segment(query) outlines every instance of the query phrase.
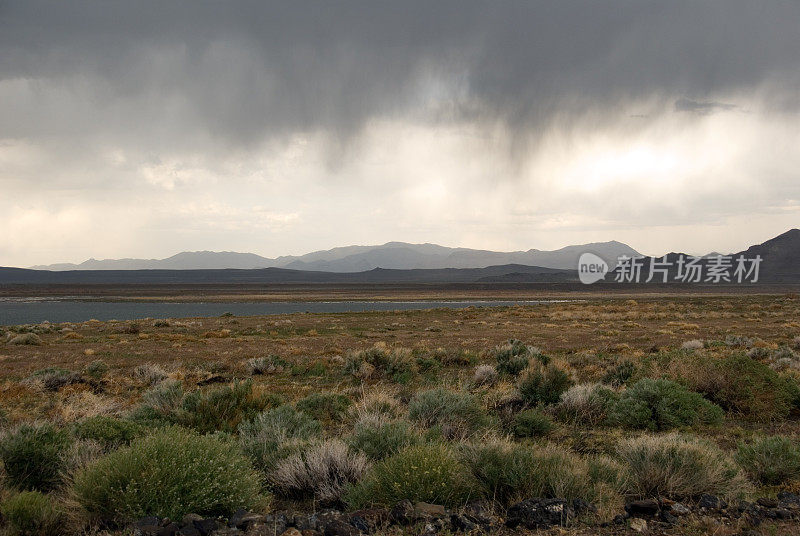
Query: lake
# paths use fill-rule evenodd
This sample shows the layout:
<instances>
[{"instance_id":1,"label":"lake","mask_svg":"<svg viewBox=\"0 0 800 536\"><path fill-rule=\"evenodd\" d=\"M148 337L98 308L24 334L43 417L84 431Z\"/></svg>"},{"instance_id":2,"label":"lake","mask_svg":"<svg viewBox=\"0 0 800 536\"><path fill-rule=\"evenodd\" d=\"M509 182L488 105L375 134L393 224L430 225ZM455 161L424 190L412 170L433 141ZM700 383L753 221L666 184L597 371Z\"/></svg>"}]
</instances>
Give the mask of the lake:
<instances>
[{"instance_id":1,"label":"lake","mask_svg":"<svg viewBox=\"0 0 800 536\"><path fill-rule=\"evenodd\" d=\"M216 317L228 312L238 316L272 315L304 312L315 313L330 313L403 310L420 310L436 308L448 308L457 309L475 306L479 307L529 305L554 302L550 300L496 301L492 300L438 301L373 301L255 302L193 302L189 303L161 302L123 302L38 299L0 299L0 325L32 324L47 321L53 323L86 321L91 319L104 320L131 320L148 318Z\"/></svg>"}]
</instances>

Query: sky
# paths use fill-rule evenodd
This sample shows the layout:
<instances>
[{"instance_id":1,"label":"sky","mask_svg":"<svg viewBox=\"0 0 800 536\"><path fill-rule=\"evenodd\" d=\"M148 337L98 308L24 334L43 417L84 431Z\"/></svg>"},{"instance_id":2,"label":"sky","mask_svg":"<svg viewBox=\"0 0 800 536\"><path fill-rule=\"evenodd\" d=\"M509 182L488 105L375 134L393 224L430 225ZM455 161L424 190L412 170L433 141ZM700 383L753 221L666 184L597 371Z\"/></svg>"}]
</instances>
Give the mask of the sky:
<instances>
[{"instance_id":1,"label":"sky","mask_svg":"<svg viewBox=\"0 0 800 536\"><path fill-rule=\"evenodd\" d=\"M735 252L800 225L800 3L796 0L625 0L541 1L403 0L249 2L157 1L0 1L0 265L16 266L126 257L162 258L184 250L244 251L271 257L347 245L400 241L501 250L553 249L573 244L619 239L645 254Z\"/></svg>"}]
</instances>

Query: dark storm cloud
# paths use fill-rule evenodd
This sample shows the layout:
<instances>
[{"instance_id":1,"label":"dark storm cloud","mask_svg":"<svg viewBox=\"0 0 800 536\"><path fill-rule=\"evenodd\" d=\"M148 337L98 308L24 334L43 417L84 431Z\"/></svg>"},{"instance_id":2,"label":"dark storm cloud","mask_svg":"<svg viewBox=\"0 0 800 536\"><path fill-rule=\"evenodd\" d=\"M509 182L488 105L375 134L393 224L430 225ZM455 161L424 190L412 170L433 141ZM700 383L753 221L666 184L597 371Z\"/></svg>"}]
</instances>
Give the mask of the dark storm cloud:
<instances>
[{"instance_id":1,"label":"dark storm cloud","mask_svg":"<svg viewBox=\"0 0 800 536\"><path fill-rule=\"evenodd\" d=\"M0 113L0 137L61 138L90 136L125 143L190 145L201 140L235 146L292 132L321 130L336 135L355 134L367 119L402 116L465 118L502 123L516 130L536 132L556 116L562 119L591 111L610 115L630 100L658 97L669 103L684 94L697 97L695 112L724 96L769 85L775 106L796 108L800 67L800 3L794 0L755 2L749 0L683 1L572 1L476 2L472 1L250 2L49 2L0 0L0 82L6 83Z\"/></svg>"},{"instance_id":2,"label":"dark storm cloud","mask_svg":"<svg viewBox=\"0 0 800 536\"><path fill-rule=\"evenodd\" d=\"M681 98L675 101L675 111L693 113L703 115L724 110L733 110L737 108L737 106L733 104L716 102L696 101L685 98Z\"/></svg>"}]
</instances>

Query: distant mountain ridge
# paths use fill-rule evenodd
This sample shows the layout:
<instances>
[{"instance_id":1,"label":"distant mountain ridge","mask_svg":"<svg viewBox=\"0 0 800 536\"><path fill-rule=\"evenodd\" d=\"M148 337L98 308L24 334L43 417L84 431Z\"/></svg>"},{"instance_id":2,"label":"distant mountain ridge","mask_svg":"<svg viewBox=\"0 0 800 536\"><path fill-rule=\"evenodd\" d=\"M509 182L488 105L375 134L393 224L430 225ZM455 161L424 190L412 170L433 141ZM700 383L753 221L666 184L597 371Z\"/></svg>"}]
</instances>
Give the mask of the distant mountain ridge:
<instances>
[{"instance_id":1,"label":"distant mountain ridge","mask_svg":"<svg viewBox=\"0 0 800 536\"><path fill-rule=\"evenodd\" d=\"M579 285L577 265L562 269L515 263L508 263L477 268L437 268L397 269L375 268L358 272L316 271L274 267L254 269L165 269L67 270L55 271L0 267L0 285L156 284L161 285L190 284L384 284L401 283L440 284L461 283L484 284L566 283ZM784 233L733 255L752 259L759 255L762 259L759 283L800 285L800 230L792 229ZM370 247L357 246L352 248L338 248L334 254L338 259L326 259L327 252L314 252L307 263L330 262L370 254ZM554 253L564 254L566 259L588 250L599 254L600 249L587 245L564 248L555 252L530 252L496 253L500 255L534 254L545 253L540 259L547 261L547 255L558 258ZM436 257L437 251L454 249L430 244L418 245L430 256ZM405 244L392 250L393 255L409 254ZM452 252L454 258L463 255L469 256L474 250L460 250ZM234 254L245 262L253 262L249 254ZM614 284L615 277L612 271L605 279L606 284ZM671 253L666 256L675 265L679 253ZM612 250L606 258L611 261L619 255ZM706 266L714 260L704 257L701 263ZM283 262L293 263L297 258L284 257ZM651 262L653 257L641 257L644 262ZM675 276L674 265L668 274ZM631 256L640 256L635 253L622 252ZM669 282L675 282L676 278L668 277ZM215 253L206 257L214 260ZM602 243L615 245L620 243Z\"/></svg>"},{"instance_id":2,"label":"distant mountain ridge","mask_svg":"<svg viewBox=\"0 0 800 536\"><path fill-rule=\"evenodd\" d=\"M571 270L576 269L578 257L584 252L590 251L612 262L622 255L640 256L631 246L616 241L603 242L569 246L551 251L545 251L533 249L527 251L499 252L466 248L452 248L429 243L417 244L394 242L373 246L348 246L319 251L299 256L283 256L272 259L249 253L200 251L196 252L183 252L164 259L111 259L101 260L91 259L79 264L64 263L34 266L34 270L66 271L73 270L168 270L284 268L292 270L333 272L338 273L363 272L378 268L400 270L462 268L485 268L491 266L514 264L547 268Z\"/></svg>"}]
</instances>

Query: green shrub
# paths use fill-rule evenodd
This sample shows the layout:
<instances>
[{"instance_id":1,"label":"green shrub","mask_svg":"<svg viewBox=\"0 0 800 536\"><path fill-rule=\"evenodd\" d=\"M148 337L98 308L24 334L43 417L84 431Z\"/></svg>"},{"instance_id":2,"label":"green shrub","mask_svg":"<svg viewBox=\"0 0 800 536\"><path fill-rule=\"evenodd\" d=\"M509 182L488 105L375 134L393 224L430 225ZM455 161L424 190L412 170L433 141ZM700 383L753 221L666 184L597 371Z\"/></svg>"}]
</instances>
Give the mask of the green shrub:
<instances>
[{"instance_id":1,"label":"green shrub","mask_svg":"<svg viewBox=\"0 0 800 536\"><path fill-rule=\"evenodd\" d=\"M464 437L488 425L488 419L486 413L473 396L468 393L451 391L444 388L438 388L416 393L409 403L409 418L425 427L439 427L445 437L451 438Z\"/></svg>"},{"instance_id":2,"label":"green shrub","mask_svg":"<svg viewBox=\"0 0 800 536\"><path fill-rule=\"evenodd\" d=\"M535 357L545 364L549 360L536 347L529 346L518 340L511 338L508 342L495 348L493 353L497 363L496 369L498 373L513 376L517 376L528 367L531 358Z\"/></svg>"},{"instance_id":3,"label":"green shrub","mask_svg":"<svg viewBox=\"0 0 800 536\"><path fill-rule=\"evenodd\" d=\"M8 482L18 489L48 491L59 485L59 475L63 465L62 456L72 443L71 439L65 430L60 430L50 423L39 423L37 424L23 424L4 433L0 439L0 459L3 463Z\"/></svg>"},{"instance_id":4,"label":"green shrub","mask_svg":"<svg viewBox=\"0 0 800 536\"><path fill-rule=\"evenodd\" d=\"M756 438L752 443L739 445L735 458L741 467L756 481L770 485L776 485L800 477L800 447L795 440L787 437L777 436Z\"/></svg>"},{"instance_id":5,"label":"green shrub","mask_svg":"<svg viewBox=\"0 0 800 536\"><path fill-rule=\"evenodd\" d=\"M61 524L62 513L49 496L36 491L24 491L12 495L3 501L0 512L8 525L10 534L24 536L50 536L62 533Z\"/></svg>"},{"instance_id":6,"label":"green shrub","mask_svg":"<svg viewBox=\"0 0 800 536\"><path fill-rule=\"evenodd\" d=\"M100 359L98 359L91 362L86 366L85 371L86 375L96 380L101 379L109 371L109 367L107 363Z\"/></svg>"},{"instance_id":7,"label":"green shrub","mask_svg":"<svg viewBox=\"0 0 800 536\"><path fill-rule=\"evenodd\" d=\"M419 443L419 436L411 428L407 422L399 422L377 423L360 423L356 425L354 432L347 440L350 447L365 454L371 460L380 460L392 455L407 447Z\"/></svg>"},{"instance_id":8,"label":"green shrub","mask_svg":"<svg viewBox=\"0 0 800 536\"><path fill-rule=\"evenodd\" d=\"M180 407L181 402L184 396L184 391L181 382L176 380L165 380L146 391L142 396L140 406L133 413L144 415L152 414L156 415L160 418L168 420L174 420L174 415ZM143 412L143 408L147 410Z\"/></svg>"},{"instance_id":9,"label":"green shrub","mask_svg":"<svg viewBox=\"0 0 800 536\"><path fill-rule=\"evenodd\" d=\"M786 417L800 399L800 388L791 378L783 377L767 365L753 359L742 353L737 353L723 359L711 358L687 364L677 373L676 377L726 410L757 420L770 420Z\"/></svg>"},{"instance_id":10,"label":"green shrub","mask_svg":"<svg viewBox=\"0 0 800 536\"><path fill-rule=\"evenodd\" d=\"M584 461L574 454L552 448L534 448L502 441L492 440L465 445L462 450L462 457L484 496L498 501L505 505L529 497L553 497L593 499L588 467Z\"/></svg>"},{"instance_id":11,"label":"green shrub","mask_svg":"<svg viewBox=\"0 0 800 536\"><path fill-rule=\"evenodd\" d=\"M417 371L417 363L413 356L411 351L405 348L390 348L380 342L368 350L352 353L348 357L344 368L345 373L360 376L364 376L364 362L376 371L396 381L404 381L410 379Z\"/></svg>"},{"instance_id":12,"label":"green shrub","mask_svg":"<svg viewBox=\"0 0 800 536\"><path fill-rule=\"evenodd\" d=\"M553 365L540 365L531 370L519 382L518 387L521 397L525 403L532 406L539 405L548 405L558 402L562 394L570 387L571 383L567 373Z\"/></svg>"},{"instance_id":13,"label":"green shrub","mask_svg":"<svg viewBox=\"0 0 800 536\"><path fill-rule=\"evenodd\" d=\"M534 409L530 409L517 413L511 423L511 431L516 437L523 438L539 437L548 434L553 428L553 424L549 417Z\"/></svg>"},{"instance_id":14,"label":"green shrub","mask_svg":"<svg viewBox=\"0 0 800 536\"><path fill-rule=\"evenodd\" d=\"M630 497L643 498L653 498L664 497L677 500L692 498L704 493L726 496L738 496L746 490L746 481L738 468L731 459L710 442L672 433L659 436L645 436L624 441L619 445L617 453L625 469L626 476L624 486L625 493Z\"/></svg>"},{"instance_id":15,"label":"green shrub","mask_svg":"<svg viewBox=\"0 0 800 536\"><path fill-rule=\"evenodd\" d=\"M628 383L633 377L637 370L636 365L630 361L623 361L607 372L603 378L602 382L616 387L629 384Z\"/></svg>"},{"instance_id":16,"label":"green shrub","mask_svg":"<svg viewBox=\"0 0 800 536\"><path fill-rule=\"evenodd\" d=\"M76 438L96 441L106 447L111 448L126 444L144 432L142 426L132 421L124 420L109 416L97 415L98 416L89 417L75 424L74 429Z\"/></svg>"},{"instance_id":17,"label":"green shrub","mask_svg":"<svg viewBox=\"0 0 800 536\"><path fill-rule=\"evenodd\" d=\"M318 420L323 421L340 421L351 404L351 400L347 396L336 393L314 393L296 402L296 407L300 410Z\"/></svg>"},{"instance_id":18,"label":"green shrub","mask_svg":"<svg viewBox=\"0 0 800 536\"><path fill-rule=\"evenodd\" d=\"M320 423L304 413L288 405L284 405L261 413L251 420L243 422L239 427L239 438L243 450L250 457L257 468L266 474L273 470L277 462L297 452L307 441L320 435L322 431Z\"/></svg>"},{"instance_id":19,"label":"green shrub","mask_svg":"<svg viewBox=\"0 0 800 536\"><path fill-rule=\"evenodd\" d=\"M456 506L464 503L473 491L473 483L468 475L468 471L445 444L427 444L409 447L375 465L365 478L348 491L345 500L351 507L358 508L373 504L391 506L402 500L420 501L448 506Z\"/></svg>"},{"instance_id":20,"label":"green shrub","mask_svg":"<svg viewBox=\"0 0 800 536\"><path fill-rule=\"evenodd\" d=\"M661 431L679 427L700 424L715 424L721 422L724 415L722 409L703 398L700 394L689 391L681 385L671 381L662 379L656 380L647 378L639 381L629 388L611 405L608 418L610 423L628 428Z\"/></svg>"},{"instance_id":21,"label":"green shrub","mask_svg":"<svg viewBox=\"0 0 800 536\"><path fill-rule=\"evenodd\" d=\"M260 479L248 460L240 452L236 444L176 427L170 427L133 441L129 446L123 447L90 464L75 475L73 487L75 498L92 518L109 521L129 521L150 515L179 519L188 512L211 516L228 515L240 508L253 508L259 501Z\"/></svg>"},{"instance_id":22,"label":"green shrub","mask_svg":"<svg viewBox=\"0 0 800 536\"><path fill-rule=\"evenodd\" d=\"M221 387L208 391L194 391L184 396L177 418L178 423L195 429L202 433L208 433L216 431L233 432L237 429L239 423L252 418L267 407L270 401L268 397L254 393L252 382L248 380L243 382L235 382L228 386Z\"/></svg>"}]
</instances>

